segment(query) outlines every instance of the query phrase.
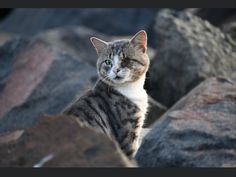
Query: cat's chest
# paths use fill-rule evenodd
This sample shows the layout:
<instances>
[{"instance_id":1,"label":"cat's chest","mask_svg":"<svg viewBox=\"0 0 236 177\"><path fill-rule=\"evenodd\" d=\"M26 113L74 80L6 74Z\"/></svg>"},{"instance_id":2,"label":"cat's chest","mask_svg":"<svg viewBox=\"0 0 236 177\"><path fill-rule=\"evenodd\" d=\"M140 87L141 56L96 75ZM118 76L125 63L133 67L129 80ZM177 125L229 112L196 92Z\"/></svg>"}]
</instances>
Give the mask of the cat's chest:
<instances>
[{"instance_id":1,"label":"cat's chest","mask_svg":"<svg viewBox=\"0 0 236 177\"><path fill-rule=\"evenodd\" d=\"M125 96L131 101L137 105L140 110L140 113L143 115L145 115L147 111L148 103L148 96L146 92L143 88L139 89L135 88L137 89L132 89L128 87L120 87L115 89L120 93Z\"/></svg>"}]
</instances>

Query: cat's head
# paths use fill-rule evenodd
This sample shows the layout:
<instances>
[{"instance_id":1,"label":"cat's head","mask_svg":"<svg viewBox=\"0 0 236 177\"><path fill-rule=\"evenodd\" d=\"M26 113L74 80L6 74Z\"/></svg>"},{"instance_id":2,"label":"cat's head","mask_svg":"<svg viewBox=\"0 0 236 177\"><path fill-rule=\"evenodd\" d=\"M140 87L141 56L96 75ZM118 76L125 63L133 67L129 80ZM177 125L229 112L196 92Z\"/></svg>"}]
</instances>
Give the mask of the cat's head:
<instances>
[{"instance_id":1,"label":"cat's head","mask_svg":"<svg viewBox=\"0 0 236 177\"><path fill-rule=\"evenodd\" d=\"M147 72L149 65L149 58L147 54L147 33L143 30L135 34L131 39L127 39L117 40L110 42L106 42L100 39L93 37L90 39L92 43L95 48L98 55L97 66L98 74L101 79L108 84L115 86L118 86L137 81Z\"/></svg>"}]
</instances>

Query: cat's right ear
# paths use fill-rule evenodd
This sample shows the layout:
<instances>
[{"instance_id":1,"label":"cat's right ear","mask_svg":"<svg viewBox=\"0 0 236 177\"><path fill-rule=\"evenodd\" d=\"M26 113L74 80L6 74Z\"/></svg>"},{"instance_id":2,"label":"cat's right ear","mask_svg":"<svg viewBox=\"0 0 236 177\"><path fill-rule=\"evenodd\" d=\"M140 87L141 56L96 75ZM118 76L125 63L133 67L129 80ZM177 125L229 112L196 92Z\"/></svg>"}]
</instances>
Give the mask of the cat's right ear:
<instances>
[{"instance_id":1,"label":"cat's right ear","mask_svg":"<svg viewBox=\"0 0 236 177\"><path fill-rule=\"evenodd\" d=\"M133 45L139 49L141 49L141 50L144 54L147 50L147 35L145 31L143 30L140 31L133 36L130 41Z\"/></svg>"},{"instance_id":2,"label":"cat's right ear","mask_svg":"<svg viewBox=\"0 0 236 177\"><path fill-rule=\"evenodd\" d=\"M102 40L95 37L91 37L90 40L91 41L93 45L96 50L97 54L100 55L102 51L106 46L107 48L108 43Z\"/></svg>"}]
</instances>

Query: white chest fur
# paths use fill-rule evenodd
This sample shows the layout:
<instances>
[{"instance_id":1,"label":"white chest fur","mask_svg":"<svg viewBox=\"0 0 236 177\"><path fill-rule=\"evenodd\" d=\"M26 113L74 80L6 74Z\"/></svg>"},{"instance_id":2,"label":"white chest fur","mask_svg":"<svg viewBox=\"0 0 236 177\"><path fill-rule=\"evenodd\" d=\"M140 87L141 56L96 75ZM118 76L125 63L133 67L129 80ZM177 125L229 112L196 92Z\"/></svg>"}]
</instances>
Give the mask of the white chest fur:
<instances>
[{"instance_id":1,"label":"white chest fur","mask_svg":"<svg viewBox=\"0 0 236 177\"><path fill-rule=\"evenodd\" d=\"M127 97L134 103L138 106L141 111L140 113L144 120L148 105L148 96L146 92L143 87L144 86L145 76L142 77L142 78L137 81L133 83L128 84L124 86L118 87L116 87L116 90L120 92L122 94Z\"/></svg>"},{"instance_id":2,"label":"white chest fur","mask_svg":"<svg viewBox=\"0 0 236 177\"><path fill-rule=\"evenodd\" d=\"M127 97L134 103L139 107L140 111L137 116L139 116L140 117L138 125L139 125L139 128L136 129L136 132L139 138L134 142L133 147L135 149L135 153L136 153L139 146L140 141L139 140L142 127L143 126L147 111L148 107L148 96L146 92L143 87L144 86L145 76L144 77L137 81L138 82L128 84L125 86L120 87L116 87L116 90L120 92L122 94Z\"/></svg>"}]
</instances>

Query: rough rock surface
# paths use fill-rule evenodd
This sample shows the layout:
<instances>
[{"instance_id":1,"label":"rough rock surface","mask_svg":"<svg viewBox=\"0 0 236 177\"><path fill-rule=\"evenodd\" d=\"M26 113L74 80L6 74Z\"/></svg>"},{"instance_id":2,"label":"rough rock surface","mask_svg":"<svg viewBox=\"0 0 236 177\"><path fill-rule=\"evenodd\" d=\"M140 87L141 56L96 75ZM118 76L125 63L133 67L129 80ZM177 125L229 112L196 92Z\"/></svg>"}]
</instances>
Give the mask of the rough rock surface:
<instances>
[{"instance_id":1,"label":"rough rock surface","mask_svg":"<svg viewBox=\"0 0 236 177\"><path fill-rule=\"evenodd\" d=\"M114 35L132 35L139 30L144 29L148 31L153 25L153 21L157 12L157 8L150 9L144 8L127 8L129 9L121 8L67 8L63 9L51 8L18 8L13 11L0 25L0 30L15 33L26 35L33 35L45 30L63 26L69 26L80 25L88 27L98 31L105 34Z\"/></svg>"},{"instance_id":2,"label":"rough rock surface","mask_svg":"<svg viewBox=\"0 0 236 177\"><path fill-rule=\"evenodd\" d=\"M159 119L153 126L151 131L144 138L136 156L136 159L141 166L148 167L236 167L236 80L232 80L225 78L219 77L208 79L195 88L178 102Z\"/></svg>"},{"instance_id":3,"label":"rough rock surface","mask_svg":"<svg viewBox=\"0 0 236 177\"><path fill-rule=\"evenodd\" d=\"M23 38L15 38L0 48L0 67L1 65L0 74L0 132L4 132L19 129L23 129L32 125L37 122L39 116L43 114L57 114L63 110L76 96L91 87L96 80L97 76L96 69L87 63L72 57L47 44L41 40L30 40Z\"/></svg>"},{"instance_id":4,"label":"rough rock surface","mask_svg":"<svg viewBox=\"0 0 236 177\"><path fill-rule=\"evenodd\" d=\"M203 80L209 77L216 76L230 76L236 69L235 58L236 60L236 43L229 36L224 34L220 30L209 23L189 13L182 12L176 13L170 10L163 10L158 15L156 19L155 28L157 45L156 50L157 50L156 57L151 61L150 74L151 87L148 93L156 100L169 107L172 105L193 88Z\"/></svg>"},{"instance_id":5,"label":"rough rock surface","mask_svg":"<svg viewBox=\"0 0 236 177\"><path fill-rule=\"evenodd\" d=\"M35 126L24 131L24 133L19 134L19 131L14 134L16 138L10 141L1 142L3 135L0 138L0 166L3 167L134 167L135 163L128 160L115 143L102 134L98 133L76 121L75 119L63 116L46 116L41 118L41 121ZM5 135L6 139L9 139L9 135Z\"/></svg>"}]
</instances>

